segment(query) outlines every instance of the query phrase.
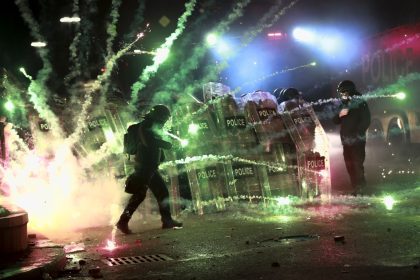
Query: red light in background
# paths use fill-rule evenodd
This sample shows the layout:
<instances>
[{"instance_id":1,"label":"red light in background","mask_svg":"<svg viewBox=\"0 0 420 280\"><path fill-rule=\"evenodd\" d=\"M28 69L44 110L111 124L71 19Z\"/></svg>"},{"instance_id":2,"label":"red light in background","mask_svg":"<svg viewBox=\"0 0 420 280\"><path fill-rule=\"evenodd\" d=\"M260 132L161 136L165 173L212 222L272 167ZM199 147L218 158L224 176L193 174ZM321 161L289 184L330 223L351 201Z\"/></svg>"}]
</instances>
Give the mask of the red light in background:
<instances>
[{"instance_id":1,"label":"red light in background","mask_svg":"<svg viewBox=\"0 0 420 280\"><path fill-rule=\"evenodd\" d=\"M271 33L267 33L267 37L270 39L275 40L281 39L286 36L286 34L281 32L269 32Z\"/></svg>"}]
</instances>

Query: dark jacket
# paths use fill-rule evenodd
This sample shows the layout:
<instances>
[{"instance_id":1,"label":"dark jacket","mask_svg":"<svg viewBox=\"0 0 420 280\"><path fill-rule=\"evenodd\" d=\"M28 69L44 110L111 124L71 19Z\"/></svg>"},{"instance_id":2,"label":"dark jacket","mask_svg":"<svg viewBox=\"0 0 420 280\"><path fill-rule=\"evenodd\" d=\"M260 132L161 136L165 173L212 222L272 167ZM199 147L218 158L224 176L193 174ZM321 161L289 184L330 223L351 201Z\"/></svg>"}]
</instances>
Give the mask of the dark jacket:
<instances>
[{"instance_id":1,"label":"dark jacket","mask_svg":"<svg viewBox=\"0 0 420 280\"><path fill-rule=\"evenodd\" d=\"M171 143L164 140L162 138L157 132L157 130L161 130L155 122L151 119L146 119L140 123L140 137L137 149L136 158L136 169L146 167L155 170L157 169L161 161L163 161L164 157L162 149L169 149L173 146Z\"/></svg>"},{"instance_id":2,"label":"dark jacket","mask_svg":"<svg viewBox=\"0 0 420 280\"><path fill-rule=\"evenodd\" d=\"M368 105L363 99L359 98L353 98L346 104L341 103L339 107L337 112L333 118L334 123L341 125L340 132L341 141L343 145L353 145L358 143L362 143L366 141L366 132L370 124L371 119L370 112ZM344 108L348 108L349 110L348 114L340 118L338 113Z\"/></svg>"}]
</instances>

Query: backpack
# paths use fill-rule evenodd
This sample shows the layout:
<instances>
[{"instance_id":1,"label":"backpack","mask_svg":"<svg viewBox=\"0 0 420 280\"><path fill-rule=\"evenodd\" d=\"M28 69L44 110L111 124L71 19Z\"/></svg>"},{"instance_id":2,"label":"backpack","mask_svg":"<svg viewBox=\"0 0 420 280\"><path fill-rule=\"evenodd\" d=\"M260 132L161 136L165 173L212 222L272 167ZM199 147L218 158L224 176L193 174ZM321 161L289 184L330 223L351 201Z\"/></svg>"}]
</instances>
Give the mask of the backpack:
<instances>
[{"instance_id":1,"label":"backpack","mask_svg":"<svg viewBox=\"0 0 420 280\"><path fill-rule=\"evenodd\" d=\"M140 135L140 129L141 125L142 124L138 123L129 126L126 133L124 135L123 139L124 153L128 154L129 155L135 155L137 151L137 146L139 141Z\"/></svg>"}]
</instances>

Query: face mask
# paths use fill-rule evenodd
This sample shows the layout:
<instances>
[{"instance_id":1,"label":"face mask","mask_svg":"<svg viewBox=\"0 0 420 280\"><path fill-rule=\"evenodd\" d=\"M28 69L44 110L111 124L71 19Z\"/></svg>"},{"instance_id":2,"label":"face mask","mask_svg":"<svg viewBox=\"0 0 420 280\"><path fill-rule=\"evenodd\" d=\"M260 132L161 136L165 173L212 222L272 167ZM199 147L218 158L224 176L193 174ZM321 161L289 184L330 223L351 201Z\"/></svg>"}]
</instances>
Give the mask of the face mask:
<instances>
[{"instance_id":1,"label":"face mask","mask_svg":"<svg viewBox=\"0 0 420 280\"><path fill-rule=\"evenodd\" d=\"M340 94L340 98L342 102L342 103L347 104L351 99L351 97L348 91L346 91L338 93Z\"/></svg>"}]
</instances>

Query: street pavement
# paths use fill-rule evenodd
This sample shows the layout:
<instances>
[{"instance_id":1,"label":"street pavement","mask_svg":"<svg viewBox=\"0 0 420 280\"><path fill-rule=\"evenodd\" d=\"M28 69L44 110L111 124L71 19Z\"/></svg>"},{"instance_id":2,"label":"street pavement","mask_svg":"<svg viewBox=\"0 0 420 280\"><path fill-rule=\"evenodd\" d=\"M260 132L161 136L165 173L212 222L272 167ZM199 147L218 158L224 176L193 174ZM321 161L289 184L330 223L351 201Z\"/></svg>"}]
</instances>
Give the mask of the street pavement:
<instances>
[{"instance_id":1,"label":"street pavement","mask_svg":"<svg viewBox=\"0 0 420 280\"><path fill-rule=\"evenodd\" d=\"M309 279L313 280L322 279L382 279L420 279L420 181L418 176L420 165L418 154L407 164L404 158L399 159L400 163L377 160L372 152L368 151L366 170L369 184L365 196L357 197L346 195L350 190L347 176L341 157L341 149L332 151L332 173L333 195L331 200L293 201L292 205L271 205L240 203L230 204L226 211L199 215L189 209L182 212L178 219L185 223L182 229L162 230L159 217L150 205L146 212L144 208L134 214L130 226L135 233L128 235L123 235L111 226L83 229L69 236L51 237L51 249L44 240L32 250L54 259L61 266L36 274L22 273L13 278L7 278L0 273L0 279L161 279L199 280L204 279ZM395 199L395 205L386 207L382 199L384 194L391 194ZM116 246L112 251L107 245L110 240L114 239ZM66 267L61 261L66 250Z\"/></svg>"},{"instance_id":2,"label":"street pavement","mask_svg":"<svg viewBox=\"0 0 420 280\"><path fill-rule=\"evenodd\" d=\"M84 244L84 251L67 254L69 263L78 263L83 260L79 270L62 274L58 279L89 279L89 269L99 268L99 273L94 276L106 279L358 279L420 279L420 211L419 196L401 201L391 210L387 210L379 199L341 196L335 198L329 203L315 202L277 208L265 208L255 205L236 205L224 212L199 216L193 213L183 213L184 229L161 230L158 216L149 216L147 223L143 220L132 221L131 225L135 233L131 235L123 235L117 231L115 236L116 250L105 250L106 242L112 236L112 226L81 231L78 242ZM137 256L144 257L156 254L162 256L141 263L109 265L110 258ZM412 190L418 193L420 189Z\"/></svg>"}]
</instances>

